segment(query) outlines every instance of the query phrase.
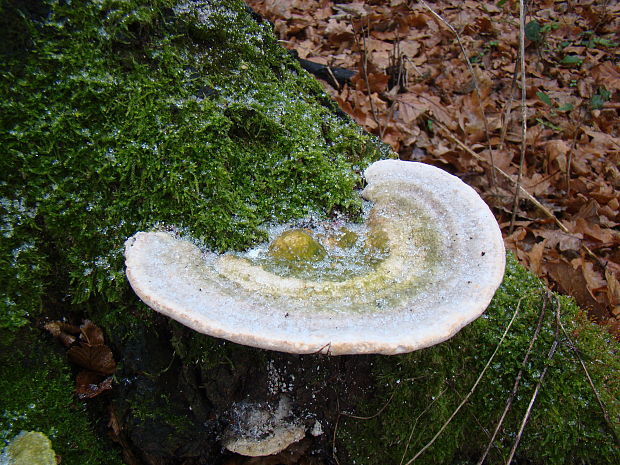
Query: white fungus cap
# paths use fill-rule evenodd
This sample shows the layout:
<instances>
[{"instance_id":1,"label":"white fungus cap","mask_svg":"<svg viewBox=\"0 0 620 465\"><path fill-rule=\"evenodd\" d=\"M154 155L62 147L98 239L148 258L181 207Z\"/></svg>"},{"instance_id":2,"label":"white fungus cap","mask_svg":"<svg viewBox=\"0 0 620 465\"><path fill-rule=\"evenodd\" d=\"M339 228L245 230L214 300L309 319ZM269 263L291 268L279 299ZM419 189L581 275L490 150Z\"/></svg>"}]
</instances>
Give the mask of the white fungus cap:
<instances>
[{"instance_id":1,"label":"white fungus cap","mask_svg":"<svg viewBox=\"0 0 620 465\"><path fill-rule=\"evenodd\" d=\"M294 353L362 354L367 353L397 354L424 348L446 340L483 313L502 280L505 264L505 250L500 230L489 208L473 189L455 177L438 168L420 163L384 159L373 164L364 173L368 185L361 195L373 203L373 214L387 235L389 254L372 272L342 281L315 281L277 275L235 255L220 255L203 251L192 243L165 232L140 232L127 240L125 252L128 279L136 294L150 307L202 333L261 348Z\"/></svg>"}]
</instances>

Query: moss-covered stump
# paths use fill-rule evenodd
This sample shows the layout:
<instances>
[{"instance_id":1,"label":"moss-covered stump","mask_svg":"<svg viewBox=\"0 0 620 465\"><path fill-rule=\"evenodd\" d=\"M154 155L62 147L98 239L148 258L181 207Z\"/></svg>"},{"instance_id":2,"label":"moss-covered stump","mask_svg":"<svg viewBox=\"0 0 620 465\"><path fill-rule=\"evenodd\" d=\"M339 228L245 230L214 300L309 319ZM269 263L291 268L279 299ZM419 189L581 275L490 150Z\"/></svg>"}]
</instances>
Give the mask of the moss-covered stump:
<instances>
[{"instance_id":1,"label":"moss-covered stump","mask_svg":"<svg viewBox=\"0 0 620 465\"><path fill-rule=\"evenodd\" d=\"M468 463L476 460L485 447L514 384L545 298L541 284L511 261L504 282L487 313L448 342L412 354L394 357L362 356L289 355L248 348L200 335L146 309L130 290L124 275L122 250L125 239L140 230L176 227L203 245L218 250L241 249L266 237L262 225L297 218L312 212L325 217L337 211L355 217L359 210L359 173L368 163L389 154L336 109L320 88L277 43L267 24L255 21L241 2L216 0L178 4L172 0L75 2L6 0L0 3L0 144L0 264L0 439L6 442L22 431L41 431L49 437L63 464L113 464L124 454L125 462L164 465L223 464L232 454L222 449L222 436L236 423L235 407L244 403L274 405L284 396L290 400L294 414L310 432L287 456L304 454L308 463L380 464L406 462L427 443L471 388L517 307L519 314L477 390L418 463ZM516 456L518 463L618 463L614 439L576 357L562 332L554 359L545 361L555 335L556 297L547 303L542 327L508 417L491 450L487 463L503 463L543 368L549 367ZM118 364L113 390L83 404L74 398L71 372L56 342L39 330L41 320L63 318L78 324L85 315L103 327ZM619 420L617 347L600 330L581 319L571 301L560 299L563 324L574 339L614 425ZM109 419L113 425L117 447L104 439Z\"/></svg>"}]
</instances>

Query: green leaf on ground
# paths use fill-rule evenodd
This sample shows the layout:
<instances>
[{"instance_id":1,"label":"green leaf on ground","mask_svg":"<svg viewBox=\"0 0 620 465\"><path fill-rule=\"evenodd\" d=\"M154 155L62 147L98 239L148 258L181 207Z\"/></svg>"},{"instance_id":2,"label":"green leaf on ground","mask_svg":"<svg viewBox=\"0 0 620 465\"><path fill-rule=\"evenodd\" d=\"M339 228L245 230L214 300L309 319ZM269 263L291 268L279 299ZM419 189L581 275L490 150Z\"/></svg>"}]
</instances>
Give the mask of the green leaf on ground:
<instances>
[{"instance_id":1,"label":"green leaf on ground","mask_svg":"<svg viewBox=\"0 0 620 465\"><path fill-rule=\"evenodd\" d=\"M546 94L543 92L540 91L536 92L537 97L545 104L549 106L552 106L553 104L550 97Z\"/></svg>"},{"instance_id":2,"label":"green leaf on ground","mask_svg":"<svg viewBox=\"0 0 620 465\"><path fill-rule=\"evenodd\" d=\"M540 23L536 20L532 20L525 25L525 34L527 39L533 42L539 42L542 40L541 27Z\"/></svg>"}]
</instances>

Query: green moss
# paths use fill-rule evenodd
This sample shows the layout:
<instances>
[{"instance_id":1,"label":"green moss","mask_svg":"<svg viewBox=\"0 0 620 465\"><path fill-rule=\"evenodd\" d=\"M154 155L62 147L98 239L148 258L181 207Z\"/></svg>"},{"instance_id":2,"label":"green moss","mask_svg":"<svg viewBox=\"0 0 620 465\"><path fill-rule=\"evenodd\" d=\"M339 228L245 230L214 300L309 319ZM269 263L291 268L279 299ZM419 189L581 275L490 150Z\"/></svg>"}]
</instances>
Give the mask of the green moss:
<instances>
[{"instance_id":1,"label":"green moss","mask_svg":"<svg viewBox=\"0 0 620 465\"><path fill-rule=\"evenodd\" d=\"M384 149L347 119L340 118L319 87L278 44L268 25L254 22L241 3L216 0L200 3L198 11L171 10L175 2L163 0L152 2L105 0L78 4L50 1L48 14L37 16L23 10L20 21L3 29L3 39L18 38L23 50L18 56L4 54L0 82L0 142L4 150L0 162L0 266L0 286L7 291L0 304L0 327L18 327L51 300L79 303L99 301L120 302L127 296L122 257L123 241L136 232L164 225L174 225L215 250L241 249L265 237L263 223L283 221L315 211L327 214L335 210L358 214L360 205L354 189L360 182L359 172L370 162L385 155Z\"/></svg>"},{"instance_id":2,"label":"green moss","mask_svg":"<svg viewBox=\"0 0 620 465\"><path fill-rule=\"evenodd\" d=\"M471 398L438 439L416 462L424 464L476 463L489 440L511 390L537 323L543 300L544 289L539 281L517 264L515 258L509 255L505 279L485 314L449 341L427 349L400 356L379 358L375 374L384 393L361 415L374 413L393 396L384 412L371 420L346 419L339 431L340 440L356 464L399 463L403 455L406 462L430 440L452 413L470 389L492 353L520 301L519 312L496 357ZM618 463L619 451L605 423L597 402L579 363L563 335L552 362L545 361L554 339L556 305L560 305L563 324L573 336L614 423L620 421L620 382L616 376L620 367L618 348L602 330L584 319L571 299L555 296L547 305L543 327L526 367L519 391L486 463L504 463L540 375L545 366L549 368L517 452L520 463L566 464L571 463Z\"/></svg>"},{"instance_id":3,"label":"green moss","mask_svg":"<svg viewBox=\"0 0 620 465\"><path fill-rule=\"evenodd\" d=\"M170 325L172 329L172 334L171 345L182 360L193 366L197 367L206 372L211 372L224 365L234 371L235 368L233 358L245 358L259 360L263 362L266 360L264 356L264 351L230 342L229 341L194 332L174 320L170 320ZM192 337L187 337L189 333ZM241 357L237 354L242 354Z\"/></svg>"},{"instance_id":4,"label":"green moss","mask_svg":"<svg viewBox=\"0 0 620 465\"><path fill-rule=\"evenodd\" d=\"M0 423L0 448L22 431L39 431L49 437L56 453L61 457L63 465L102 465L122 463L118 453L108 441L98 437L83 403L76 401L73 392L73 380L64 356L53 352L56 344L52 339L44 343L36 331L24 329L12 335L6 330L0 330Z\"/></svg>"}]
</instances>

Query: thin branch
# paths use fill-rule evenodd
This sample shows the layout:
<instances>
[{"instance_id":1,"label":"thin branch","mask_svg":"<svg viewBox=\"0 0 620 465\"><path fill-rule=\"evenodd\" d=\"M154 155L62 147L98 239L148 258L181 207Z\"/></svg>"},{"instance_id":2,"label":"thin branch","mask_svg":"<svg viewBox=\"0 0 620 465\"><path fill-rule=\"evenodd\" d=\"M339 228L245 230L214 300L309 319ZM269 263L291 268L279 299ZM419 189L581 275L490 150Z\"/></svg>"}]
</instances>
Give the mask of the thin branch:
<instances>
[{"instance_id":1,"label":"thin branch","mask_svg":"<svg viewBox=\"0 0 620 465\"><path fill-rule=\"evenodd\" d=\"M522 186L518 186L519 192L543 213L544 215L553 220L556 225L564 232L570 235L572 234L560 220L546 207L531 194ZM435 119L434 124L445 132L446 136L473 157L484 163L489 163L489 161L482 157L453 135L451 130L443 124ZM602 260L586 245L582 241L581 247L587 252L589 256L596 260L598 264L604 267L607 264ZM517 183L512 176L498 167L494 169L515 187Z\"/></svg>"},{"instance_id":2,"label":"thin branch","mask_svg":"<svg viewBox=\"0 0 620 465\"><path fill-rule=\"evenodd\" d=\"M419 420L432 406L447 390L447 387L436 396L416 418L413 423L402 457L400 463L402 465L404 461L406 455L416 427Z\"/></svg>"},{"instance_id":3,"label":"thin branch","mask_svg":"<svg viewBox=\"0 0 620 465\"><path fill-rule=\"evenodd\" d=\"M522 121L521 128L521 148L518 174L515 192L513 202L509 233L513 232L516 215L518 207L521 182L522 182L524 160L525 160L527 128L526 84L525 51L525 28L526 14L524 1L520 0L519 4L520 16L519 51L521 78L521 117Z\"/></svg>"},{"instance_id":4,"label":"thin branch","mask_svg":"<svg viewBox=\"0 0 620 465\"><path fill-rule=\"evenodd\" d=\"M544 299L538 322L538 323L525 355L522 361L521 368L517 374L513 388L507 400L505 407L487 446L482 456L476 465L482 465L487 456L509 410L516 395L525 368L529 359L530 354L535 342L537 339L543 324L545 312L546 311L547 299Z\"/></svg>"},{"instance_id":5,"label":"thin branch","mask_svg":"<svg viewBox=\"0 0 620 465\"><path fill-rule=\"evenodd\" d=\"M610 432L619 448L620 450L620 440L612 423L606 408L595 385L584 362L577 349L563 325L560 321L560 326L567 340L569 345L576 355L582 367L590 385L590 386L594 393L604 418Z\"/></svg>"},{"instance_id":6,"label":"thin branch","mask_svg":"<svg viewBox=\"0 0 620 465\"><path fill-rule=\"evenodd\" d=\"M577 144L577 139L579 134L579 130L583 127L587 117L587 112L582 105L578 108L581 116L578 122L573 125L573 136L570 147L567 153L566 165L565 182L566 196L569 197L571 193L571 176L573 155L575 151Z\"/></svg>"},{"instance_id":7,"label":"thin branch","mask_svg":"<svg viewBox=\"0 0 620 465\"><path fill-rule=\"evenodd\" d=\"M328 74L328 75L332 81L336 90L339 91L343 88L342 87L338 81L333 73L332 69L330 65L328 65L327 67L326 65L326 70Z\"/></svg>"},{"instance_id":8,"label":"thin branch","mask_svg":"<svg viewBox=\"0 0 620 465\"><path fill-rule=\"evenodd\" d=\"M467 54L466 50L458 32L456 30L451 24L435 11L423 0L418 0L433 16L447 27L454 35L460 48L469 70L471 74L478 100L479 111L482 117L483 122L490 155L491 171L490 181L493 188L496 186L495 167L494 158L495 160L494 152L491 141L490 131L487 120L482 101L482 96L478 78L474 68Z\"/></svg>"},{"instance_id":9,"label":"thin branch","mask_svg":"<svg viewBox=\"0 0 620 465\"><path fill-rule=\"evenodd\" d=\"M348 414L344 412L340 412L340 415L356 419L363 420L369 420L374 418L378 416L386 409L393 399L396 392L396 389L394 389L390 397L386 403L374 414L370 416L358 416L350 414Z\"/></svg>"},{"instance_id":10,"label":"thin branch","mask_svg":"<svg viewBox=\"0 0 620 465\"><path fill-rule=\"evenodd\" d=\"M491 364L513 323L519 311L523 297L518 300L517 307L511 319L499 341L492 355L467 394L458 406L450 416L444 423L439 430L428 443L417 452L413 458L408 461L405 465L409 465L415 461L420 456L434 443L450 423L474 392L486 371Z\"/></svg>"},{"instance_id":11,"label":"thin branch","mask_svg":"<svg viewBox=\"0 0 620 465\"><path fill-rule=\"evenodd\" d=\"M542 372L531 398L527 409L520 426L518 433L511 450L507 462L506 460L506 465L510 465L515 453L532 410L533 405L540 390L549 366L547 363ZM551 361L555 353L559 343L560 321L560 304L558 300L556 311L556 328L554 340L547 356L547 362Z\"/></svg>"},{"instance_id":12,"label":"thin branch","mask_svg":"<svg viewBox=\"0 0 620 465\"><path fill-rule=\"evenodd\" d=\"M519 68L515 63L515 70L514 70L508 99L505 103L505 107L502 113L501 129L500 140L498 145L498 149L500 152L504 149L504 145L507 132L508 125L510 120L510 116L512 108L512 104L514 99L513 95L516 88L517 83L519 74ZM519 60L519 53L516 60Z\"/></svg>"},{"instance_id":13,"label":"thin branch","mask_svg":"<svg viewBox=\"0 0 620 465\"><path fill-rule=\"evenodd\" d=\"M337 457L336 450L336 439L339 422L341 414L340 412L340 408L338 395L336 395L337 408L338 414L335 422L333 434L332 439L332 455L337 465L341 465Z\"/></svg>"},{"instance_id":14,"label":"thin branch","mask_svg":"<svg viewBox=\"0 0 620 465\"><path fill-rule=\"evenodd\" d=\"M366 34L363 25L361 29L362 41L362 48L360 45L359 38L355 35L355 40L362 56L362 70L366 86L367 93L370 106L374 121L378 125L379 133L380 137L382 138L384 134L384 130L379 119L376 108L372 99L372 95L367 68L368 68L368 54L366 46Z\"/></svg>"}]
</instances>

